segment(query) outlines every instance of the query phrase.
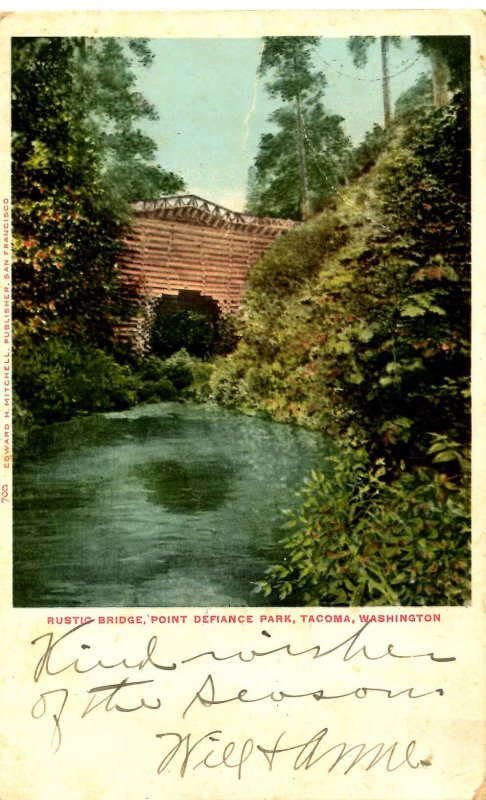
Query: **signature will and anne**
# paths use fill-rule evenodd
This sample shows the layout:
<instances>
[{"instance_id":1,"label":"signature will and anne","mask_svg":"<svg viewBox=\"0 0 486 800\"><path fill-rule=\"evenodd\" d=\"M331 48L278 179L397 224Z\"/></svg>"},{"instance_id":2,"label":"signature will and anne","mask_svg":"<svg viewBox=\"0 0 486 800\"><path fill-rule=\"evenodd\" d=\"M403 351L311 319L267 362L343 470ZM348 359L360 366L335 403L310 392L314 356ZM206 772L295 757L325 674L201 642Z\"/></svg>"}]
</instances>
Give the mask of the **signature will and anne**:
<instances>
[{"instance_id":1,"label":"signature will and anne","mask_svg":"<svg viewBox=\"0 0 486 800\"><path fill-rule=\"evenodd\" d=\"M63 738L63 722L67 713L76 713L80 721L93 714L115 713L136 715L149 714L154 723L152 735L160 741L161 749L157 772L174 771L182 777L197 769L230 769L241 780L251 763L271 772L283 769L295 771L319 767L324 771L340 770L345 775L358 766L367 771L379 765L387 772L430 765L425 753L414 737L404 741L373 741L377 725L369 723L369 741L348 741L349 736L326 724L298 736L293 732L292 715L298 713L301 702L323 705L359 701L361 716L368 697L392 701L398 698L414 703L444 697L443 687L426 688L382 686L366 681L342 691L334 691L312 682L316 679L306 675L305 663L333 658L346 670L349 663L365 667L373 662L419 660L446 665L457 660L452 656L438 656L432 651L406 652L393 644L382 646L366 641L371 623L365 623L354 633L330 646L320 644L300 650L290 643L265 649L242 649L227 653L209 649L175 660L167 656L163 645L155 635L143 641L139 654L113 659L101 654L90 640L88 622L76 626L60 635L50 631L37 636L32 643L38 652L32 679L40 690L32 707L32 718L48 722L51 749L54 754L60 750ZM299 680L299 691L270 687L262 692L251 685L226 688L235 664L262 663L272 657L292 667ZM206 730L187 730L188 720L196 708L210 710L214 715L220 707L232 707L231 724L238 732L238 719L244 708L254 709L255 733L242 735L226 733L226 727L208 724ZM181 677L178 683L178 729L160 730L159 721L165 719L164 676L174 672ZM272 731L265 725L267 710L271 706L285 707L285 729ZM73 679L84 682L81 690L69 688ZM71 709L73 693L81 704ZM202 672L194 674L194 663L201 664ZM192 665L190 679L184 673L188 665ZM281 683L275 674L274 686Z\"/></svg>"}]
</instances>

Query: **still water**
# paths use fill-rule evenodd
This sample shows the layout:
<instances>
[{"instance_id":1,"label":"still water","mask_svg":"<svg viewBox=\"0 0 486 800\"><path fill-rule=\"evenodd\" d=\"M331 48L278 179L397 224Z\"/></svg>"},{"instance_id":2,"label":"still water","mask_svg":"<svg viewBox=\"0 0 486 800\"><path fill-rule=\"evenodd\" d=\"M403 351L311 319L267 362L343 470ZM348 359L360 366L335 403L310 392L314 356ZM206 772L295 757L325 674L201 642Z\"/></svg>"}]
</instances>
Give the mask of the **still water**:
<instances>
[{"instance_id":1,"label":"still water","mask_svg":"<svg viewBox=\"0 0 486 800\"><path fill-rule=\"evenodd\" d=\"M118 606L259 606L266 600L254 591L254 582L262 578L266 567L280 557L277 545L286 518L281 509L297 505L294 493L311 469L320 467L327 450L325 440L309 431L208 406L166 403L136 407L124 412L100 414L54 425L39 434L14 472L14 605L19 606Z\"/></svg>"}]
</instances>

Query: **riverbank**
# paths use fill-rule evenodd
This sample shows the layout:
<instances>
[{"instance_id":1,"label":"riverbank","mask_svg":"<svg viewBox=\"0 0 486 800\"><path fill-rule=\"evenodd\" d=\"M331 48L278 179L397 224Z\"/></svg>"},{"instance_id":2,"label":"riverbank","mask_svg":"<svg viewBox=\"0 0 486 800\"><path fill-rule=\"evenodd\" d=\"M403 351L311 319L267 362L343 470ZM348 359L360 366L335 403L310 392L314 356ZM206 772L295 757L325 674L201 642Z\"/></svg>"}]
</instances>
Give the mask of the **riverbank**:
<instances>
[{"instance_id":1,"label":"riverbank","mask_svg":"<svg viewBox=\"0 0 486 800\"><path fill-rule=\"evenodd\" d=\"M124 410L142 403L177 400L205 400L209 395L209 378L212 371L212 363L191 356L183 349L165 360L154 355L140 356L128 349L120 348L110 353L65 339L53 338L40 342L19 337L14 356L15 390L14 415L14 445L16 458L28 453L29 439L32 433L49 424L93 413Z\"/></svg>"}]
</instances>

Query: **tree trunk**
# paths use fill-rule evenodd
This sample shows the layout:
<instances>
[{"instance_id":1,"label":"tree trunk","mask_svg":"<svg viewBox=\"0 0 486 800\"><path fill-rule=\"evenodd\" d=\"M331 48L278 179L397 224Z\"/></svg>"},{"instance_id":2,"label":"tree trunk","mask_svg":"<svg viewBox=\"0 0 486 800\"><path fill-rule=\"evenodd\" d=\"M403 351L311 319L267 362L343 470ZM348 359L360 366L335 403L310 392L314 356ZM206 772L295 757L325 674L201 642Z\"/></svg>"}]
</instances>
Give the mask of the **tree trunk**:
<instances>
[{"instance_id":1,"label":"tree trunk","mask_svg":"<svg viewBox=\"0 0 486 800\"><path fill-rule=\"evenodd\" d=\"M299 93L297 93L295 98L296 102L296 118L297 122L296 126L297 144L300 180L301 200L301 211L302 219L307 219L310 215L308 184L306 164L306 158L304 144L304 137L301 102Z\"/></svg>"},{"instance_id":2,"label":"tree trunk","mask_svg":"<svg viewBox=\"0 0 486 800\"><path fill-rule=\"evenodd\" d=\"M448 88L448 84L450 80L450 69L443 55L435 48L430 48L429 55L432 65L433 96L435 109L439 109L450 102L452 96Z\"/></svg>"},{"instance_id":3,"label":"tree trunk","mask_svg":"<svg viewBox=\"0 0 486 800\"><path fill-rule=\"evenodd\" d=\"M382 70L383 103L384 107L384 127L387 128L392 120L390 93L390 84L388 60L388 52L389 44L387 35L380 38L381 46Z\"/></svg>"}]
</instances>

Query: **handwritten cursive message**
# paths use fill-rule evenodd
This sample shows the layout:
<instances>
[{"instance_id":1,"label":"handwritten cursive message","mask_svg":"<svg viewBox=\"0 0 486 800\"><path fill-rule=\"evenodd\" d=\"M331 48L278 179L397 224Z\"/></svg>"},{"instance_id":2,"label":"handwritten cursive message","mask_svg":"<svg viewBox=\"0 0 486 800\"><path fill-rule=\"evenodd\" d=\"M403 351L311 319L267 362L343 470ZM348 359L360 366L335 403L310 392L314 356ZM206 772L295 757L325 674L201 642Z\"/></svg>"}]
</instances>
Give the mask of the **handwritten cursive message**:
<instances>
[{"instance_id":1,"label":"handwritten cursive message","mask_svg":"<svg viewBox=\"0 0 486 800\"><path fill-rule=\"evenodd\" d=\"M457 660L454 656L435 653L433 649L415 651L369 637L374 624L368 621L352 633L301 649L288 640L271 647L269 631L258 631L268 645L224 651L214 647L181 653L169 650L164 636L153 635L137 639L138 651L123 652L123 639L118 638L119 657L114 658L112 645L107 653L93 634L91 618L61 634L54 631L43 632L32 640L34 654L33 683L37 687L30 715L42 723L43 736L47 735L52 755L62 750L65 720L81 725L85 719L105 714L145 716L144 734L159 743L157 760L152 767L159 776L169 771L182 778L196 770L230 769L238 780L243 780L250 765L266 771L335 770L345 775L356 768L368 771L374 768L392 772L430 766L427 742L422 744L412 730L406 739L377 737L377 727L367 715L380 713L383 704L397 704L393 713L407 715L408 704L424 704L424 714L430 715L445 693L446 671ZM420 663L425 685L402 685L405 664ZM309 716L309 727L303 732L294 730L296 716L301 720L303 703ZM335 712L341 703L344 719L353 721L352 730L341 729ZM387 663L387 683L375 681L379 663ZM228 708L232 710L229 716L231 731L221 724L218 715ZM429 667L433 667L432 679L443 676L441 685L428 684ZM319 724L312 728L312 709L318 710ZM248 732L249 718L243 716L250 710L255 729ZM271 724L262 729L262 718ZM166 725L169 707L171 725ZM174 685L178 696L174 703ZM327 725L326 714L333 720Z\"/></svg>"}]
</instances>

